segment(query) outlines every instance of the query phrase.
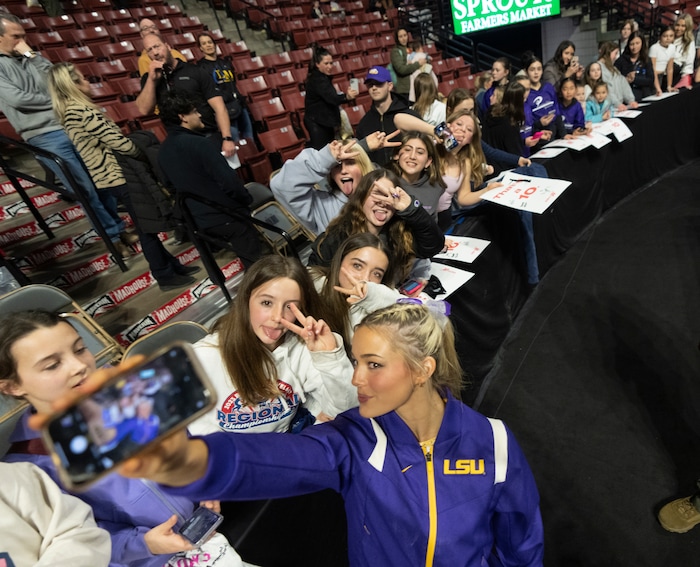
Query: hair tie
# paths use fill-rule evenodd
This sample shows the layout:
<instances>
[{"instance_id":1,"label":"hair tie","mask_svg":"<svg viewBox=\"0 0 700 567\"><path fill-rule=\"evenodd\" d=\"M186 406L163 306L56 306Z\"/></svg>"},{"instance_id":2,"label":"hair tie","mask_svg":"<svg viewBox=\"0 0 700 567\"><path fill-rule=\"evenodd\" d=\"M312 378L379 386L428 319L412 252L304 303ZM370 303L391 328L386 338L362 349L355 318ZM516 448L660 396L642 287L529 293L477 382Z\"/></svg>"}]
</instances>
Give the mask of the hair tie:
<instances>
[{"instance_id":1,"label":"hair tie","mask_svg":"<svg viewBox=\"0 0 700 567\"><path fill-rule=\"evenodd\" d=\"M423 300L419 298L407 297L403 297L396 300L396 304L413 304L425 306L438 322L442 329L444 330L445 325L451 313L451 307L450 303L444 300L439 300L429 299Z\"/></svg>"}]
</instances>

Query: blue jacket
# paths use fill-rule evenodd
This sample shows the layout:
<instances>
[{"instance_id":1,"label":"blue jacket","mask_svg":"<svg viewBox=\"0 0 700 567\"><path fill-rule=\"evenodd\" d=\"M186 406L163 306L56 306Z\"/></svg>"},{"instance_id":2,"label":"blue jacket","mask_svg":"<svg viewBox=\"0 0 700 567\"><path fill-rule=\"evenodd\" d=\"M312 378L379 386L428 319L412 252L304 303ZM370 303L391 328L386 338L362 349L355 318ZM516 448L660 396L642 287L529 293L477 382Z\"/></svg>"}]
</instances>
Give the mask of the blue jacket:
<instances>
[{"instance_id":1,"label":"blue jacket","mask_svg":"<svg viewBox=\"0 0 700 567\"><path fill-rule=\"evenodd\" d=\"M516 441L500 421L487 419L450 396L446 402L445 414L430 457L426 456L410 429L395 411L372 420L361 417L357 409L346 411L333 421L309 428L294 436L273 434L243 435L216 434L203 438L209 447L210 461L204 478L186 487L164 489L172 494L194 498L253 499L290 496L331 488L343 494L347 514L350 561L351 566L426 565L432 557L434 566L487 566L494 544L503 566L541 566L543 558L543 530L539 509L539 499L533 476Z\"/></svg>"},{"instance_id":2,"label":"blue jacket","mask_svg":"<svg viewBox=\"0 0 700 567\"><path fill-rule=\"evenodd\" d=\"M191 515L194 509L193 502L187 498L167 495L156 485L135 479L129 479L116 474L110 474L83 492L73 494L92 507L97 525L110 533L112 544L110 567L124 566L135 567L162 567L170 559L171 555L152 555L144 541L145 532L169 519L176 511L184 520ZM8 453L2 460L8 462L31 462L43 469L56 482L61 486L56 469L48 455L43 455L20 453ZM31 410L28 410L16 427L10 439L12 443L40 437L39 433L28 428L26 421Z\"/></svg>"},{"instance_id":3,"label":"blue jacket","mask_svg":"<svg viewBox=\"0 0 700 567\"><path fill-rule=\"evenodd\" d=\"M599 104L592 96L587 100L586 107L585 119L594 123L599 123L604 121L603 115L610 110L611 106L610 100L608 99Z\"/></svg>"}]
</instances>

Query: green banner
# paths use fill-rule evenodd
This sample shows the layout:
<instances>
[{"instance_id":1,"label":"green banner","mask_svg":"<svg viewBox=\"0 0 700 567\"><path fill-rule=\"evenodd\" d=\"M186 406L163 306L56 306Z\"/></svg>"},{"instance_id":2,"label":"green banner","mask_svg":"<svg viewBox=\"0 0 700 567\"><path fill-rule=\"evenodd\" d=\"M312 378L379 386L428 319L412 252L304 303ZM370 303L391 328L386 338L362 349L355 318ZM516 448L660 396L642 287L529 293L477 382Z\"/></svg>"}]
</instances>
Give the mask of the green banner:
<instances>
[{"instance_id":1,"label":"green banner","mask_svg":"<svg viewBox=\"0 0 700 567\"><path fill-rule=\"evenodd\" d=\"M460 35L533 20L560 14L560 0L451 0L452 13L455 33Z\"/></svg>"}]
</instances>

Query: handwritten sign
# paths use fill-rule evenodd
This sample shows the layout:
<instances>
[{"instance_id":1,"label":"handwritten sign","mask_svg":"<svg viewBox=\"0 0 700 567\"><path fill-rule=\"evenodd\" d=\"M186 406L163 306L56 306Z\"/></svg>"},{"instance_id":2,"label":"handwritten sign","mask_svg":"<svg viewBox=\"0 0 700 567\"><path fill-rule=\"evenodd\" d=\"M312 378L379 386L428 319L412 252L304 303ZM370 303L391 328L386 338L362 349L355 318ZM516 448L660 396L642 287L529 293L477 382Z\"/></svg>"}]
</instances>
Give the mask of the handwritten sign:
<instances>
[{"instance_id":1,"label":"handwritten sign","mask_svg":"<svg viewBox=\"0 0 700 567\"><path fill-rule=\"evenodd\" d=\"M512 208L541 214L556 200L571 183L570 181L554 179L523 176L512 172L505 172L500 180L503 185L485 193L481 199Z\"/></svg>"}]
</instances>

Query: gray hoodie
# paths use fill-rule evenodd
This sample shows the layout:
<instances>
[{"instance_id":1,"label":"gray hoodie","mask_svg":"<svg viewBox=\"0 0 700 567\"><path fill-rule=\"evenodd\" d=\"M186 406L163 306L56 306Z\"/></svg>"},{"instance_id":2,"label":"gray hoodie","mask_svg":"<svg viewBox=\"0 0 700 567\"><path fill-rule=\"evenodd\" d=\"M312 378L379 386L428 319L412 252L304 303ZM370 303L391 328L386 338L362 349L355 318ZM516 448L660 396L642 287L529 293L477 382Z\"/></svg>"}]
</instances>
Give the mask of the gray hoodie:
<instances>
[{"instance_id":1,"label":"gray hoodie","mask_svg":"<svg viewBox=\"0 0 700 567\"><path fill-rule=\"evenodd\" d=\"M31 59L21 56L11 56L4 54L0 54L0 108L16 131L26 142L35 136L62 129L58 122L53 111L46 79L47 72L52 67L52 63L46 59L38 55Z\"/></svg>"},{"instance_id":2,"label":"gray hoodie","mask_svg":"<svg viewBox=\"0 0 700 567\"><path fill-rule=\"evenodd\" d=\"M309 148L305 149L295 158L286 162L276 175L270 180L270 187L277 201L299 220L301 224L317 235L323 233L331 220L335 218L348 200L347 196L341 191L330 186L327 180L328 174L337 163L330 150L328 144L320 150Z\"/></svg>"}]
</instances>

